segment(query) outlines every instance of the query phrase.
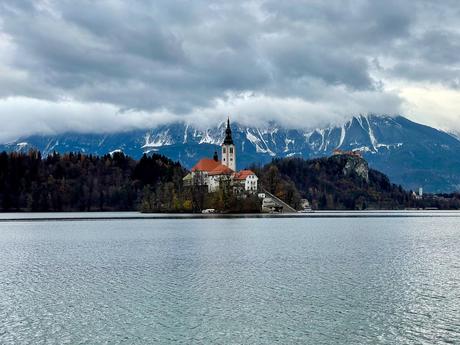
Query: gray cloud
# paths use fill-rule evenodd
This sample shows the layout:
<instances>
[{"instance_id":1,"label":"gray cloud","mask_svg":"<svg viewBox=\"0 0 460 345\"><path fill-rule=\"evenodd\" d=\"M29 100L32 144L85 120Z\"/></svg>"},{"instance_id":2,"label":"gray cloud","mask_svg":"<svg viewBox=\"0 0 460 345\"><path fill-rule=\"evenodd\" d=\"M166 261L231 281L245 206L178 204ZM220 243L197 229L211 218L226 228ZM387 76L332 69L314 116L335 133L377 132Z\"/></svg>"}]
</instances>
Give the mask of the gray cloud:
<instances>
[{"instance_id":1,"label":"gray cloud","mask_svg":"<svg viewBox=\"0 0 460 345\"><path fill-rule=\"evenodd\" d=\"M21 134L22 123L29 123L31 127L27 133L47 128L54 132L69 130L69 123L74 124L79 110L92 117L91 126L77 126L78 130L106 131L109 118L119 124L111 124L110 131L150 125L175 119L206 123L221 120L221 111L236 111L241 121L260 122L269 117L289 125L298 123L300 117L306 125L322 121L337 121L358 112L380 113L399 113L404 101L392 87L392 82L440 83L454 90L459 84L460 27L457 22L460 12L460 3L450 0L441 3L427 0L406 2L396 1L347 0L340 1L300 0L283 1L265 0L218 2L177 0L90 1L54 0L0 0L0 120L21 123L0 134L0 140ZM33 110L39 99L42 109L39 116ZM47 125L35 125L34 116ZM127 114L121 122L119 113Z\"/></svg>"}]
</instances>

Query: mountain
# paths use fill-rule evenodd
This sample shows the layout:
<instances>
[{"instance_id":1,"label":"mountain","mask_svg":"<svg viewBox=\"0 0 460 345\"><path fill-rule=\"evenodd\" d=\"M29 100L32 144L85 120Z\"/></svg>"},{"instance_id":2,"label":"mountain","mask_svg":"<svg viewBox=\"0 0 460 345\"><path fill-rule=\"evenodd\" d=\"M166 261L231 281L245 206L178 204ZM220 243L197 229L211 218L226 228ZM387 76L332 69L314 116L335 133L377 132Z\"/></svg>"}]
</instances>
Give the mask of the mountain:
<instances>
[{"instance_id":1,"label":"mountain","mask_svg":"<svg viewBox=\"0 0 460 345\"><path fill-rule=\"evenodd\" d=\"M274 123L262 128L232 124L233 137L237 148L238 169L243 168L253 163L262 164L269 162L274 158L292 157L313 158L332 155L334 149L349 150L360 150L372 169L381 171L389 176L391 181L413 190L423 187L427 192L448 192L460 189L460 140L452 135L424 125L413 122L402 116L391 117L387 116L368 115L355 117L341 125L310 130L288 129ZM26 151L32 148L38 149L45 155L53 151L62 152L72 151L101 155L119 150L137 159L144 153L154 152L163 154L189 168L201 157L211 157L224 138L225 123L202 130L188 124L178 123L169 125L163 125L150 130L110 134L65 134L54 136L33 136L20 139L12 143L0 145L0 151Z\"/></svg>"}]
</instances>

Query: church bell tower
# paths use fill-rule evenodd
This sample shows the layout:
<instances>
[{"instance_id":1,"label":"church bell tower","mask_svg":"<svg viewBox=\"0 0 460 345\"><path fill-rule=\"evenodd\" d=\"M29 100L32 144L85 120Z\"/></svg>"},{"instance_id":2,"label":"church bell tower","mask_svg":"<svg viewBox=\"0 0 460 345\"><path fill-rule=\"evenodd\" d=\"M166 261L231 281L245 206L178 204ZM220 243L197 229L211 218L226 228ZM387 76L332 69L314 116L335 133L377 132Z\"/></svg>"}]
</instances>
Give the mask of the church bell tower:
<instances>
[{"instance_id":1,"label":"church bell tower","mask_svg":"<svg viewBox=\"0 0 460 345\"><path fill-rule=\"evenodd\" d=\"M236 157L235 146L232 137L232 133L231 131L229 118L228 117L227 126L227 127L225 131L225 138L222 145L222 164L228 167L234 171L236 171Z\"/></svg>"}]
</instances>

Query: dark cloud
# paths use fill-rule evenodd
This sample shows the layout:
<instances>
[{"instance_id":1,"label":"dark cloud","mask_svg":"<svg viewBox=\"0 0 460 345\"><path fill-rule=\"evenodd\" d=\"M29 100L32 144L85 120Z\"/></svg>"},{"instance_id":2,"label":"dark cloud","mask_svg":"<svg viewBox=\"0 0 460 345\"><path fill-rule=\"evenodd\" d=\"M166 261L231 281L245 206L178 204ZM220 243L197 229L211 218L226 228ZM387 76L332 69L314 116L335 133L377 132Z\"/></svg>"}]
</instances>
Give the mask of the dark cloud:
<instances>
[{"instance_id":1,"label":"dark cloud","mask_svg":"<svg viewBox=\"0 0 460 345\"><path fill-rule=\"evenodd\" d=\"M215 2L199 0L112 1L68 0L0 0L0 102L15 96L23 102L38 99L51 104L58 102L75 102L77 108L84 105L85 112L90 112L91 104L106 104L108 109L127 110L147 114L160 121L165 118L189 118L223 110L244 109L254 118L271 112L261 107L289 102L308 120L322 108L327 120L351 115L351 111L376 112L399 112L401 101L397 95L389 90L393 79L415 82L438 82L453 88L459 84L459 68L460 38L457 20L460 12L459 2L448 0L441 3L427 0L409 1L346 0L342 1L299 0L284 1L266 0ZM240 107L240 102L248 99L262 100L259 109ZM56 115L48 121L66 122L66 114L57 115L64 108L57 106L51 112ZM293 122L281 113L277 119L288 123ZM97 128L104 125L95 121L93 125ZM135 120L135 127L143 121Z\"/></svg>"}]
</instances>

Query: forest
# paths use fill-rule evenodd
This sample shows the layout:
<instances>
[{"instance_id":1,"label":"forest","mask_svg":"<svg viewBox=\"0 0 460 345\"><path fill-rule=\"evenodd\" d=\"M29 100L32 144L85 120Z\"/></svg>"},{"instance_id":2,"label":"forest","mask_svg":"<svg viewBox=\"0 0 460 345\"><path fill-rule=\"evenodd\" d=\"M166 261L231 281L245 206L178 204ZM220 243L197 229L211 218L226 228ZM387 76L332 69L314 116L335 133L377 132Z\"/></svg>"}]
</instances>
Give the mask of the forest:
<instances>
[{"instance_id":1,"label":"forest","mask_svg":"<svg viewBox=\"0 0 460 345\"><path fill-rule=\"evenodd\" d=\"M349 161L356 158L343 156L341 157L334 156L309 160L299 158L293 158L275 159L270 163L262 167L251 167L260 178L261 182L269 191L297 208L301 198L305 198L310 202L312 209L325 210L354 210L377 209L422 209L426 208L447 209L460 209L460 193L440 194L427 194L421 199L415 197L412 191L407 191L401 186L393 184L386 175L376 170L368 168L368 180L364 179L356 173L344 174L344 169ZM359 157L359 160L363 162L367 168L367 162Z\"/></svg>"},{"instance_id":2,"label":"forest","mask_svg":"<svg viewBox=\"0 0 460 345\"><path fill-rule=\"evenodd\" d=\"M0 211L6 212L27 211L35 212L58 211L126 211L161 212L199 212L207 208L213 208L220 212L260 212L261 201L255 195L242 198L234 195L231 186L222 185L218 192L210 193L199 187L183 187L182 179L187 172L181 164L159 154L145 155L137 161L119 152L102 156L86 155L79 153L59 154L55 153L42 157L39 151L31 151L27 153L0 153ZM307 160L298 158L274 159L268 165L250 167L258 175L260 189L269 191L299 210L302 199L307 199L313 208L318 210L335 209L353 210L358 209L388 209L421 208L460 209L460 194L428 195L422 199L415 199L411 192L391 183L385 175L369 168L367 181L356 174L343 175L342 170L346 162L330 158Z\"/></svg>"},{"instance_id":3,"label":"forest","mask_svg":"<svg viewBox=\"0 0 460 345\"><path fill-rule=\"evenodd\" d=\"M223 186L219 192L208 194L205 188L184 188L181 182L187 171L178 163L158 154L144 155L138 162L119 152L105 155L101 157L76 153L60 154L55 152L43 158L37 150L28 153L0 153L0 211L7 212L28 211L32 212L69 211L132 211L155 212L201 212L202 209L211 208L224 212L260 212L260 200L256 197L248 197L243 200L237 198L228 186Z\"/></svg>"},{"instance_id":4,"label":"forest","mask_svg":"<svg viewBox=\"0 0 460 345\"><path fill-rule=\"evenodd\" d=\"M33 151L26 154L20 153L0 153L0 210L5 211L121 211L137 210L141 203L144 190L154 186L157 193L169 201L180 186L184 170L181 165L159 155L145 156L138 162L120 153L116 153L100 157L75 153L62 154L54 153L43 158L39 152Z\"/></svg>"}]
</instances>

